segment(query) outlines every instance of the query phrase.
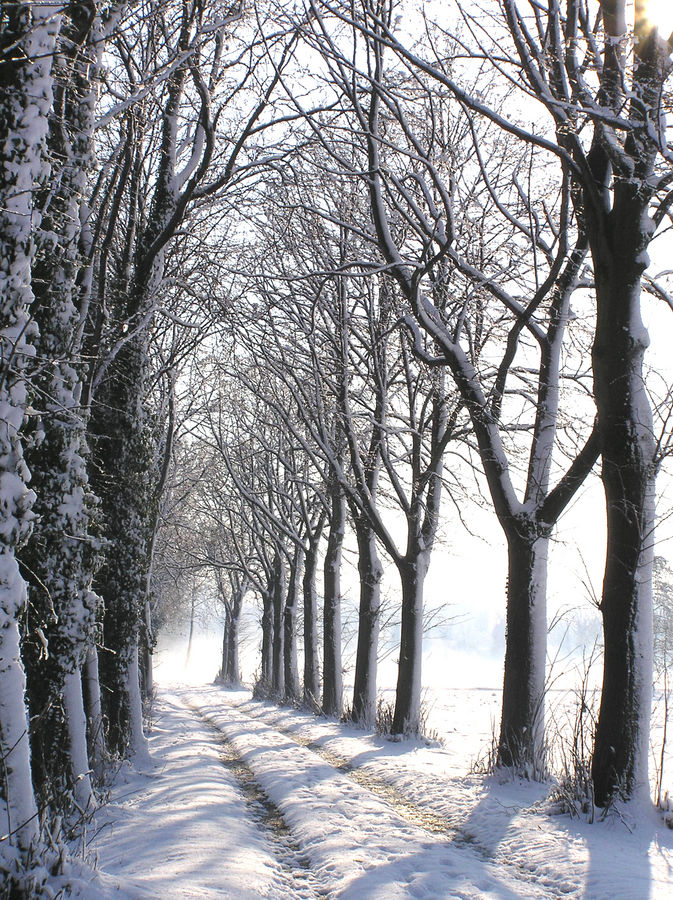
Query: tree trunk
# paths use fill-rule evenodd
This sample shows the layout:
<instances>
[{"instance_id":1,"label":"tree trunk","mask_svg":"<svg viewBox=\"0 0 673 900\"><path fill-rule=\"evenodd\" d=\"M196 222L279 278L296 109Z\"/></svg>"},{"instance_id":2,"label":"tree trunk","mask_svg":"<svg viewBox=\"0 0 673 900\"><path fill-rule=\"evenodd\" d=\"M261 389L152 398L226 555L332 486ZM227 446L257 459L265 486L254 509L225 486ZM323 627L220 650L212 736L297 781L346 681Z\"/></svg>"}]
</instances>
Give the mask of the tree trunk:
<instances>
[{"instance_id":1,"label":"tree trunk","mask_svg":"<svg viewBox=\"0 0 673 900\"><path fill-rule=\"evenodd\" d=\"M223 626L222 648L221 667L216 681L225 684L227 683L229 668L229 649L230 643L229 639L230 621L230 616L229 605L224 606L225 616Z\"/></svg>"},{"instance_id":2,"label":"tree trunk","mask_svg":"<svg viewBox=\"0 0 673 900\"><path fill-rule=\"evenodd\" d=\"M360 586L359 621L352 712L353 721L368 727L374 726L376 714L377 661L380 620L380 584L383 572L377 550L375 534L366 517L354 516L354 524L358 546L358 566Z\"/></svg>"},{"instance_id":3,"label":"tree trunk","mask_svg":"<svg viewBox=\"0 0 673 900\"><path fill-rule=\"evenodd\" d=\"M87 723L87 728L90 764L97 780L102 778L106 752L105 743L105 733L102 712L100 687L98 667L98 655L96 647L92 644L87 649L83 673L84 700Z\"/></svg>"},{"instance_id":4,"label":"tree trunk","mask_svg":"<svg viewBox=\"0 0 673 900\"><path fill-rule=\"evenodd\" d=\"M343 695L341 652L341 562L346 520L346 504L344 495L337 483L332 489L330 522L327 546L324 562L323 663L323 689L322 710L327 715L339 717L342 713Z\"/></svg>"},{"instance_id":5,"label":"tree trunk","mask_svg":"<svg viewBox=\"0 0 673 900\"><path fill-rule=\"evenodd\" d=\"M99 660L103 704L109 725L108 739L110 750L124 757L127 752L137 753L135 727L130 718L133 700L128 688L136 689L139 632L146 594L149 543L151 463L148 456L152 441L147 421L142 419L143 375L146 351L140 336L127 344L117 356L92 412L90 435L95 465L91 467L92 484L101 501L106 551L94 584L104 603L103 637L105 649ZM130 678L128 668L136 665L136 678Z\"/></svg>"},{"instance_id":6,"label":"tree trunk","mask_svg":"<svg viewBox=\"0 0 673 900\"><path fill-rule=\"evenodd\" d=\"M37 808L35 802L31 778L28 716L24 703L25 679L19 651L19 633L16 621L11 621L2 610L3 625L0 632L0 751L2 755L3 781L0 810L0 819L4 834L12 834L10 846L16 846L22 855L28 855L31 848L38 840ZM3 571L2 593L19 595L25 588L17 569L12 573L10 567L13 560L5 553L1 553L0 561Z\"/></svg>"},{"instance_id":7,"label":"tree trunk","mask_svg":"<svg viewBox=\"0 0 673 900\"><path fill-rule=\"evenodd\" d=\"M420 730L421 682L423 619L423 596L424 582L429 564L429 552L421 551L409 559L405 557L398 565L402 588L402 599L400 649L395 707L392 728L392 735L418 735Z\"/></svg>"},{"instance_id":8,"label":"tree trunk","mask_svg":"<svg viewBox=\"0 0 673 900\"><path fill-rule=\"evenodd\" d=\"M229 624L227 638L228 647L227 654L226 683L237 687L240 683L239 650L239 622L240 610L238 616L235 612L229 616Z\"/></svg>"},{"instance_id":9,"label":"tree trunk","mask_svg":"<svg viewBox=\"0 0 673 900\"><path fill-rule=\"evenodd\" d=\"M547 626L546 615L546 598L548 537L531 534L520 535L523 527L518 530L512 528L508 529L507 628L502 711L497 764L504 767L513 767L532 778L544 775L545 762L543 757L544 735L544 705Z\"/></svg>"},{"instance_id":10,"label":"tree trunk","mask_svg":"<svg viewBox=\"0 0 673 900\"><path fill-rule=\"evenodd\" d=\"M144 621L142 651L143 655L142 672L143 698L148 700L152 699L154 692L153 651L153 633L151 603L149 597L147 597L144 606Z\"/></svg>"},{"instance_id":11,"label":"tree trunk","mask_svg":"<svg viewBox=\"0 0 673 900\"><path fill-rule=\"evenodd\" d=\"M26 362L34 352L30 344L36 333L28 311L32 302L31 267L34 256L33 230L40 224L34 205L35 187L48 177L44 151L54 82L50 71L60 16L49 4L36 2L11 8L4 4L0 34L0 249L0 414L0 478L4 490L0 507L0 753L4 778L0 795L0 831L11 836L0 844L0 864L9 873L8 894L13 893L12 878L17 865L33 866L32 852L39 839L38 818L30 770L29 723L25 702L25 675L20 655L18 622L26 604L26 587L18 568L15 551L30 531L30 509L34 496L27 486L29 475L24 459L21 433L26 407Z\"/></svg>"},{"instance_id":12,"label":"tree trunk","mask_svg":"<svg viewBox=\"0 0 673 900\"><path fill-rule=\"evenodd\" d=\"M274 572L272 601L273 605L273 636L272 679L271 686L272 692L276 698L282 698L284 694L284 645L283 612L285 597L285 567L280 553L276 553L274 561Z\"/></svg>"},{"instance_id":13,"label":"tree trunk","mask_svg":"<svg viewBox=\"0 0 673 900\"><path fill-rule=\"evenodd\" d=\"M63 702L65 711L69 743L70 774L73 786L73 793L76 804L82 812L92 813L96 805L89 773L89 764L87 746L86 717L84 711L81 674L79 668L75 668L72 672L66 674L63 689Z\"/></svg>"},{"instance_id":14,"label":"tree trunk","mask_svg":"<svg viewBox=\"0 0 673 900\"><path fill-rule=\"evenodd\" d=\"M300 688L298 671L296 622L298 609L299 592L304 556L303 548L297 546L290 568L290 575L284 613L284 661L285 699L292 702L298 701L300 697Z\"/></svg>"},{"instance_id":15,"label":"tree trunk","mask_svg":"<svg viewBox=\"0 0 673 900\"><path fill-rule=\"evenodd\" d=\"M267 590L263 592L262 597L263 608L261 621L262 635L261 658L261 674L260 678L262 687L265 693L270 690L272 680L273 662L273 635L274 631L273 622L273 603L272 598L273 586L273 582L270 580Z\"/></svg>"},{"instance_id":16,"label":"tree trunk","mask_svg":"<svg viewBox=\"0 0 673 900\"><path fill-rule=\"evenodd\" d=\"M306 553L303 581L303 611L304 621L303 625L304 647L304 701L311 705L318 703L320 698L319 666L318 659L317 591L316 581L318 562L318 548L317 543L311 543Z\"/></svg>"},{"instance_id":17,"label":"tree trunk","mask_svg":"<svg viewBox=\"0 0 673 900\"><path fill-rule=\"evenodd\" d=\"M147 744L143 733L142 704L138 658L138 637L136 628L136 635L126 639L124 644L113 654L110 650L106 650L105 675L104 683L108 697L107 708L108 732L109 746L123 757L129 759L135 757L142 762L148 755Z\"/></svg>"},{"instance_id":18,"label":"tree trunk","mask_svg":"<svg viewBox=\"0 0 673 900\"><path fill-rule=\"evenodd\" d=\"M652 414L642 374L643 358L649 339L640 316L640 279L647 260L645 251L649 238L647 208L634 185L624 185L615 192L615 206L610 214L611 238L615 249L609 266L597 266L597 323L593 354L594 386L601 435L602 473L607 512L607 553L601 605L604 635L604 678L592 766L592 774L596 803L603 807L617 791L624 796L649 796L648 776L649 730L652 681L652 599L651 586L654 534L654 447Z\"/></svg>"},{"instance_id":19,"label":"tree trunk","mask_svg":"<svg viewBox=\"0 0 673 900\"><path fill-rule=\"evenodd\" d=\"M126 667L126 691L128 699L128 736L129 758L144 764L149 758L148 744L143 731L143 718L138 659L138 645L137 638L132 647Z\"/></svg>"}]
</instances>

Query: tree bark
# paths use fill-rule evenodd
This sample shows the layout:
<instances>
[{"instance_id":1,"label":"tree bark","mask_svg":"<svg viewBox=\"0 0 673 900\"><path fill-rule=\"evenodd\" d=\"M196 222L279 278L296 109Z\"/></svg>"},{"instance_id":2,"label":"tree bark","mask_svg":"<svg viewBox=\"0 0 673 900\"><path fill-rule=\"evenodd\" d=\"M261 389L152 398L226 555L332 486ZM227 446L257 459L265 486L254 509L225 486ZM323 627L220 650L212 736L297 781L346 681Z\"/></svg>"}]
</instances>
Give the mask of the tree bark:
<instances>
[{"instance_id":1,"label":"tree bark","mask_svg":"<svg viewBox=\"0 0 673 900\"><path fill-rule=\"evenodd\" d=\"M421 551L413 556L411 560L405 558L398 562L398 570L401 578L402 592L400 651L395 708L392 727L392 735L418 735L420 730L420 714L423 621L423 596L424 582L429 563L429 553Z\"/></svg>"},{"instance_id":2,"label":"tree bark","mask_svg":"<svg viewBox=\"0 0 673 900\"><path fill-rule=\"evenodd\" d=\"M378 644L380 621L380 584L383 572L377 549L375 534L366 516L353 516L358 548L358 566L360 587L359 620L352 713L353 721L366 727L374 726L376 714Z\"/></svg>"},{"instance_id":3,"label":"tree bark","mask_svg":"<svg viewBox=\"0 0 673 900\"><path fill-rule=\"evenodd\" d=\"M239 616L231 615L229 622L227 637L227 656L226 683L232 685L240 685L239 646Z\"/></svg>"},{"instance_id":4,"label":"tree bark","mask_svg":"<svg viewBox=\"0 0 673 900\"><path fill-rule=\"evenodd\" d=\"M70 773L75 801L80 810L87 814L93 812L96 805L89 772L89 764L87 746L86 717L84 711L81 675L78 667L64 677L63 700L68 733L69 748Z\"/></svg>"},{"instance_id":5,"label":"tree bark","mask_svg":"<svg viewBox=\"0 0 673 900\"><path fill-rule=\"evenodd\" d=\"M101 779L103 775L104 763L106 753L105 742L105 732L102 711L98 664L98 653L95 645L91 644L87 649L83 672L84 704L86 715L90 764L97 779Z\"/></svg>"},{"instance_id":6,"label":"tree bark","mask_svg":"<svg viewBox=\"0 0 673 900\"><path fill-rule=\"evenodd\" d=\"M548 537L526 532L523 524L520 529L510 528L507 534L508 548L507 621L503 700L497 762L499 766L512 767L533 777L541 777L544 773L544 706L547 626L546 615L546 596Z\"/></svg>"},{"instance_id":7,"label":"tree bark","mask_svg":"<svg viewBox=\"0 0 673 900\"><path fill-rule=\"evenodd\" d=\"M26 487L29 475L23 456L22 430L26 408L26 362L34 352L30 342L37 336L28 311L33 299L31 279L34 246L31 232L40 224L34 205L35 189L49 174L43 160L53 86L50 69L61 16L46 2L3 7L3 26L0 32L0 297L0 467L3 495L0 511L0 748L4 775L0 803L0 820L8 841L0 842L0 862L9 876L8 893L13 893L13 879L17 865L33 866L32 853L39 840L37 810L31 777L28 717L24 699L26 680L20 654L18 622L26 604L26 586L18 567L15 551L30 531L30 509L35 495Z\"/></svg>"},{"instance_id":8,"label":"tree bark","mask_svg":"<svg viewBox=\"0 0 673 900\"><path fill-rule=\"evenodd\" d=\"M336 481L331 489L331 507L328 540L324 563L323 662L323 689L322 710L326 715L340 716L342 712L343 698L343 689L341 651L341 562L346 520L346 503L343 491Z\"/></svg>"},{"instance_id":9,"label":"tree bark","mask_svg":"<svg viewBox=\"0 0 673 900\"><path fill-rule=\"evenodd\" d=\"M274 630L272 594L274 581L270 580L266 590L262 593L262 614L261 623L262 635L261 658L261 686L265 693L271 689L273 665L273 638Z\"/></svg>"},{"instance_id":10,"label":"tree bark","mask_svg":"<svg viewBox=\"0 0 673 900\"><path fill-rule=\"evenodd\" d=\"M229 668L229 657L230 639L229 635L231 616L229 606L227 603L224 608L225 614L223 628L221 666L218 676L216 680L221 683L225 684L227 683Z\"/></svg>"},{"instance_id":11,"label":"tree bark","mask_svg":"<svg viewBox=\"0 0 673 900\"><path fill-rule=\"evenodd\" d=\"M304 701L311 705L317 704L320 699L319 665L318 658L317 591L316 582L318 562L318 548L317 541L311 543L306 553L303 581L304 680Z\"/></svg>"},{"instance_id":12,"label":"tree bark","mask_svg":"<svg viewBox=\"0 0 673 900\"><path fill-rule=\"evenodd\" d=\"M602 471L607 517L607 553L601 605L604 634L604 674L600 710L597 724L592 770L596 803L603 807L617 791L628 797L648 794L649 727L652 681L652 603L651 582L654 540L654 446L652 414L643 379L643 358L649 339L640 317L640 280L646 259L645 248L649 239L647 208L634 185L623 185L616 192L614 209L610 214L608 239L615 248L608 265L597 266L597 324L593 354L594 388L601 433Z\"/></svg>"},{"instance_id":13,"label":"tree bark","mask_svg":"<svg viewBox=\"0 0 673 900\"><path fill-rule=\"evenodd\" d=\"M143 723L142 699L140 685L138 639L134 641L125 668L125 692L128 698L128 713L127 738L130 758L142 764L149 760L149 750L147 740L144 734Z\"/></svg>"},{"instance_id":14,"label":"tree bark","mask_svg":"<svg viewBox=\"0 0 673 900\"><path fill-rule=\"evenodd\" d=\"M299 593L304 556L303 548L297 545L291 564L287 596L284 613L284 675L285 699L293 703L300 699L300 689L298 669L296 623L298 607Z\"/></svg>"},{"instance_id":15,"label":"tree bark","mask_svg":"<svg viewBox=\"0 0 673 900\"><path fill-rule=\"evenodd\" d=\"M142 645L142 662L141 666L142 686L142 693L144 699L150 700L154 693L154 673L153 660L154 656L152 646L144 639Z\"/></svg>"},{"instance_id":16,"label":"tree bark","mask_svg":"<svg viewBox=\"0 0 673 900\"><path fill-rule=\"evenodd\" d=\"M284 639L283 618L285 595L285 567L281 554L277 552L274 559L274 570L272 599L273 609L273 641L271 689L276 698L283 698L285 686L284 671Z\"/></svg>"}]
</instances>

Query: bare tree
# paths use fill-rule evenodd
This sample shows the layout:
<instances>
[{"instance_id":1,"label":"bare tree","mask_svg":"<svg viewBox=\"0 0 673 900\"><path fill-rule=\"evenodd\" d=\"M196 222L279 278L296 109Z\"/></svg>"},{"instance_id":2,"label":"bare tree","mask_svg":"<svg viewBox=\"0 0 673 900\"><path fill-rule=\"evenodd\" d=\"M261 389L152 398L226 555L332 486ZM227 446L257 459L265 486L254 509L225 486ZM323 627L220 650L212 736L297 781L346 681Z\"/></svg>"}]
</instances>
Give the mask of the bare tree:
<instances>
[{"instance_id":1,"label":"bare tree","mask_svg":"<svg viewBox=\"0 0 673 900\"><path fill-rule=\"evenodd\" d=\"M166 319L180 325L183 297L192 302L184 271L172 269L172 260L185 258L186 232L181 230L188 216L195 220L198 235L209 205L216 201L230 213L228 200L263 163L262 143L271 120L266 111L293 37L279 33L265 41L264 53L277 46L276 70L262 65L253 85L249 71L261 54L259 28L263 17L244 16L238 3L219 3L208 8L198 2L160 6L148 17L133 14L115 41L115 53L108 77L115 84L100 119L101 134L110 147L110 161L96 188L100 198L93 245L95 266L88 334L88 353L92 361L87 396L94 403L90 434L108 549L96 585L105 601L105 645L115 651L101 656L100 667L110 691L105 692L112 744L121 754L144 752L138 686L138 649L143 629L151 642L151 624L142 622L159 500L152 482L161 482L161 447L166 423L155 404L159 374L152 369L150 347L157 329Z\"/></svg>"},{"instance_id":2,"label":"bare tree","mask_svg":"<svg viewBox=\"0 0 673 900\"><path fill-rule=\"evenodd\" d=\"M421 357L430 365L446 365L468 413L494 508L507 540L509 553L507 643L499 763L529 770L539 764L542 743L546 624L546 563L550 530L592 466L599 451L596 429L576 451L567 470L551 489L552 455L557 436L561 354L571 301L580 284L588 242L581 220L573 218L573 182L568 168L556 176L552 194L545 183L538 211L534 194L538 184L520 179L522 164L548 172L555 158L504 142L486 116L483 126L474 112L482 107L450 77L451 50L434 66L405 49L394 36L392 4L363 2L355 5L317 2L306 39L323 54L331 83L340 91L357 125L353 131L336 133L331 146L322 138L335 166L346 172L360 171L370 199L373 238L387 270L395 279L411 313L407 320ZM509 436L530 433L527 472L519 489L511 468L521 449ZM502 339L500 359L480 352L484 334ZM356 56L336 37L343 23L362 53ZM419 346L421 331L431 338L430 348ZM354 151L366 158L357 168L351 164ZM533 422L520 420L533 412Z\"/></svg>"}]
</instances>

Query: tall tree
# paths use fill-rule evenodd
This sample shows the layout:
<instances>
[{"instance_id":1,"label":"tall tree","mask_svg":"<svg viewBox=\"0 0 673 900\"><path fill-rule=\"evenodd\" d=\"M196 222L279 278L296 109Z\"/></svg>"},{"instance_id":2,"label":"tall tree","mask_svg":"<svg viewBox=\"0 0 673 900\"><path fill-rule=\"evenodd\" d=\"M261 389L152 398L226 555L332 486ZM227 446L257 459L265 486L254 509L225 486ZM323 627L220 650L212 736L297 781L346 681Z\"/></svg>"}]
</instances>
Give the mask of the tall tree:
<instances>
[{"instance_id":1,"label":"tall tree","mask_svg":"<svg viewBox=\"0 0 673 900\"><path fill-rule=\"evenodd\" d=\"M34 782L55 815L61 815L70 790L78 810L90 810L94 801L90 779L80 670L93 633L99 598L91 591L98 545L91 528L96 502L90 491L86 463L86 409L81 403L85 366L81 353L87 294L82 240L83 204L93 163L92 149L99 67L106 40L118 15L101 16L94 3L73 2L66 6L52 67L55 89L47 142L51 172L50 184L39 194L43 219L36 235L37 253L33 269L35 297L32 313L40 331L32 386L32 407L42 411L39 429L27 455L37 499L34 507L37 517L31 538L19 557L30 586L30 607L23 644L23 655L27 665L30 708L34 724L31 735Z\"/></svg>"},{"instance_id":2,"label":"tall tree","mask_svg":"<svg viewBox=\"0 0 673 900\"><path fill-rule=\"evenodd\" d=\"M53 98L52 59L61 18L50 3L2 3L0 10L0 335L0 577L0 746L4 775L0 789L0 828L9 838L0 845L0 870L3 880L14 886L18 896L30 895L31 888L18 872L29 865L38 839L37 811L31 781L28 719L24 702L25 676L20 656L18 622L26 600L26 587L16 560L17 549L29 533L34 494L27 487L29 476L23 457L23 430L26 407L26 369L33 352L36 331L29 314L34 298L31 273L35 252L33 231L40 223L35 204L36 191L48 176L45 153L49 114Z\"/></svg>"},{"instance_id":3,"label":"tall tree","mask_svg":"<svg viewBox=\"0 0 673 900\"><path fill-rule=\"evenodd\" d=\"M568 169L557 176L552 196L546 182L521 178L521 168L550 167L549 157L536 159L525 145L516 146L472 113L481 108L451 76L452 46L433 44L445 56L434 66L405 48L395 37L394 4L363 1L355 5L316 1L308 39L322 54L331 79L357 122L360 151L366 159L359 169L369 194L373 236L388 272L394 277L411 313L406 322L417 340L416 351L431 365L446 365L470 419L486 481L508 545L507 636L499 762L529 771L541 768L546 632L546 574L549 537L556 521L594 463L598 452L597 429L592 432L568 469L552 489L552 458L558 435L560 367L571 298L578 287L587 246L586 232L573 218L572 181ZM521 449L509 436L529 431L528 472L520 487L510 465ZM330 151L336 167L352 172L353 144L335 137ZM360 54L344 49L336 22L347 23ZM502 340L498 362L492 363L494 350L482 355L483 341ZM422 330L431 338L430 348L417 344ZM535 380L530 384L531 354L537 355ZM538 213L534 191L543 190ZM532 414L534 422L521 424L521 418ZM497 84L489 84L491 93L501 94Z\"/></svg>"},{"instance_id":4,"label":"tall tree","mask_svg":"<svg viewBox=\"0 0 673 900\"><path fill-rule=\"evenodd\" d=\"M290 37L276 33L269 44L280 47L275 69L261 66L259 81L250 83L250 67L260 52L255 35L262 18L245 17L238 3L223 2L206 7L198 1L160 6L147 18L138 10L116 42L116 101L101 119L118 137L112 152L110 201L101 214L97 301L93 306L90 354L95 361L89 385L94 403L90 432L96 479L108 548L96 584L105 601L104 644L114 652L101 656L101 672L109 690L104 692L113 749L123 754L144 753L138 677L139 644L159 499L151 486L165 423L153 414L152 400L156 382L150 352L153 330L165 314L180 322L180 308L172 309L170 301L181 295L171 277L170 259L187 216L199 221L215 198L227 209L226 193L242 183L256 169L259 145L271 119L262 118L279 77Z\"/></svg>"},{"instance_id":5,"label":"tall tree","mask_svg":"<svg viewBox=\"0 0 673 900\"><path fill-rule=\"evenodd\" d=\"M586 3L555 3L540 15L535 28L515 0L504 0L502 8L513 51L511 62L528 89L548 113L552 127L547 146L559 158L573 185L572 199L591 251L596 293L596 323L592 354L594 391L607 519L607 552L601 604L604 636L604 678L592 765L595 800L603 807L617 791L626 797L649 794L647 771L652 671L652 566L654 542L655 445L651 407L644 384L643 361L649 339L641 318L641 293L649 243L670 208L671 156L665 133L661 94L671 71L670 58L673 42L663 37L649 14L647 0L636 0L635 7L623 0L602 0L598 17L592 18ZM529 132L520 136L531 143L544 140Z\"/></svg>"}]
</instances>

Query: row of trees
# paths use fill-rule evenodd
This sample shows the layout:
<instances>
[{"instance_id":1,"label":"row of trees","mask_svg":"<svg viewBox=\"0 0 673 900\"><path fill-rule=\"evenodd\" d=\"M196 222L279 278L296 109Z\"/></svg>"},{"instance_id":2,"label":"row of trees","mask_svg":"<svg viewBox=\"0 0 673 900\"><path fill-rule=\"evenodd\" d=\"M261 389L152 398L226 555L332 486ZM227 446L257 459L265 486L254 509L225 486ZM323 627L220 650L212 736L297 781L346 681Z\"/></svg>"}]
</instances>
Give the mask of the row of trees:
<instances>
[{"instance_id":1,"label":"row of trees","mask_svg":"<svg viewBox=\"0 0 673 900\"><path fill-rule=\"evenodd\" d=\"M394 732L416 731L419 723L422 588L437 527L444 457L456 445L477 459L508 547L507 640L498 764L536 769L543 739L547 553L553 526L599 458L607 508L607 562L601 603L605 640L605 677L593 761L595 799L603 806L618 789L629 795L646 788L651 680L651 589L655 474L668 450L666 431L656 434L643 366L647 337L639 314L648 243L668 214L670 169L662 102L670 50L640 5L630 25L621 4L604 4L597 20L588 5L554 5L544 14L504 2L487 38L481 17L462 10L464 30L455 33L427 21L419 49L401 38L393 4L315 2L297 27L314 63L308 91L333 98L328 110L308 112L290 75L283 84L308 130L307 145L267 176L260 211L246 225L245 242L256 227L253 257L240 254L240 309L249 306L224 376L235 379L227 391L252 398L230 419L218 398L207 425L237 495L263 520L265 575L255 586L264 598L262 676L281 695L282 556L292 570L314 542L313 522L328 522L324 595L324 710L339 711L332 698L339 690L337 567L347 511L357 539L361 588L354 717L371 722L381 548L401 573L401 636ZM312 610L304 642L313 658ZM292 510L307 510L291 528ZM243 568L240 554L223 564ZM274 541L296 548L269 551ZM292 498L300 483L310 496ZM209 371L210 385L223 380Z\"/></svg>"},{"instance_id":2,"label":"row of trees","mask_svg":"<svg viewBox=\"0 0 673 900\"><path fill-rule=\"evenodd\" d=\"M262 138L272 119L269 102L292 45L292 38L264 21L264 9L245 11L239 3L161 2L135 4L88 1L66 3L2 3L0 10L0 193L2 398L0 704L0 868L3 896L39 896L48 871L41 864L63 836L49 831L89 815L95 804L94 781L103 777L107 759L145 755L139 672L140 647L151 648L153 639L149 615L153 557L163 488L170 464L175 380L178 365L196 347L208 325L217 261L205 265L194 256L209 210L223 223L265 154ZM150 654L145 654L144 686L151 685Z\"/></svg>"},{"instance_id":3,"label":"row of trees","mask_svg":"<svg viewBox=\"0 0 673 900\"><path fill-rule=\"evenodd\" d=\"M411 14L408 34L390 0L309 0L301 11L289 4L165 0L140 4L87 2L1 4L0 70L1 495L0 568L0 867L10 890L37 895L43 882L44 830L53 822L92 808L107 757L144 755L140 685L150 693L154 620L163 594L170 596L175 532L189 568L214 570L229 622L223 677L238 675L236 631L245 592L255 590L262 603L261 685L278 698L305 699L334 715L342 712L341 565L347 528L356 536L360 589L353 718L369 726L374 718L383 561L391 560L400 578L400 650L393 733L419 730L424 581L439 528L442 495L460 508L468 476L486 491L508 546L507 639L498 764L530 771L539 766L544 723L546 553L555 523L599 458L606 495L608 548L603 598L605 681L592 765L597 803L646 789L651 675L654 476L668 449L666 430L656 435L642 362L647 340L639 313L647 247L669 214L671 169L664 114L669 49L639 1L631 22L624 1L526 4L505 0L473 16L459 5L439 23ZM319 661L318 570L322 561L323 658ZM303 621L303 682L299 677L297 633Z\"/></svg>"}]
</instances>

